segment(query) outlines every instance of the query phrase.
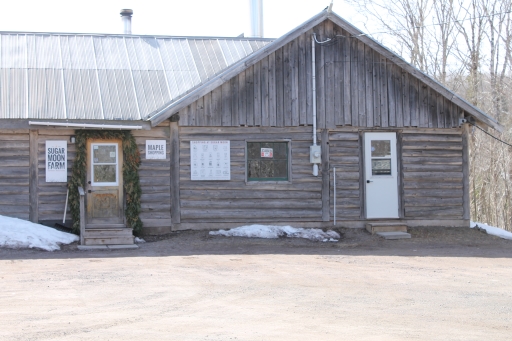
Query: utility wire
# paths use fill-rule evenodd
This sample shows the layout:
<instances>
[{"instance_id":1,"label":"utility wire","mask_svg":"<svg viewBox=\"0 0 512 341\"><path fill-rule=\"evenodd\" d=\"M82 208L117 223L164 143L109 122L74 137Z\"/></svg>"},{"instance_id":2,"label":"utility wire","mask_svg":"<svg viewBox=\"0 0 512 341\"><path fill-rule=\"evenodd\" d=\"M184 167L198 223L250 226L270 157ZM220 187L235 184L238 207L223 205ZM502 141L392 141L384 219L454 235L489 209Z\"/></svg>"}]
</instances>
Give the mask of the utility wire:
<instances>
[{"instance_id":1,"label":"utility wire","mask_svg":"<svg viewBox=\"0 0 512 341\"><path fill-rule=\"evenodd\" d=\"M486 134L490 136L496 140L510 147L512 147L512 144L510 144L492 135L480 127L471 122L467 122L469 123L475 127L479 129Z\"/></svg>"}]
</instances>

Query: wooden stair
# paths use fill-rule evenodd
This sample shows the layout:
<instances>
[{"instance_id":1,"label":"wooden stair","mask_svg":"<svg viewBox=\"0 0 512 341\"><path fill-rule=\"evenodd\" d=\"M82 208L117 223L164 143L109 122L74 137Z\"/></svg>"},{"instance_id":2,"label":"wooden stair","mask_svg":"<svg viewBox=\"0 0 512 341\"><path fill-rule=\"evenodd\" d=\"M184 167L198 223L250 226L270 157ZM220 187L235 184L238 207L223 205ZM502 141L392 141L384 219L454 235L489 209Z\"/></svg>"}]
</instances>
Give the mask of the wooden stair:
<instances>
[{"instance_id":1,"label":"wooden stair","mask_svg":"<svg viewBox=\"0 0 512 341\"><path fill-rule=\"evenodd\" d=\"M105 225L99 226L91 225L87 225L84 232L84 241L83 245L89 246L98 245L134 245L134 238L133 233L131 228L124 227L124 225L113 224L111 225Z\"/></svg>"},{"instance_id":2,"label":"wooden stair","mask_svg":"<svg viewBox=\"0 0 512 341\"><path fill-rule=\"evenodd\" d=\"M399 222L395 223L376 222L374 223L367 223L366 226L366 230L372 234L376 234L382 232L400 232L407 233L407 226L403 224L397 223Z\"/></svg>"}]
</instances>

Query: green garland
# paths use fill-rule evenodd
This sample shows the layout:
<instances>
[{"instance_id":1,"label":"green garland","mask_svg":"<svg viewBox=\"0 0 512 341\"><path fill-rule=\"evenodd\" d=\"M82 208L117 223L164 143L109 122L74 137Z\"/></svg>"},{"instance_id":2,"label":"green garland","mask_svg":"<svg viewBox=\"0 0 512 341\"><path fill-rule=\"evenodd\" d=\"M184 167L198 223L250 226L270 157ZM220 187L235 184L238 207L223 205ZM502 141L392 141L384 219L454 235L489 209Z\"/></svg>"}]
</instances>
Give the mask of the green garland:
<instances>
[{"instance_id":1,"label":"green garland","mask_svg":"<svg viewBox=\"0 0 512 341\"><path fill-rule=\"evenodd\" d=\"M76 130L76 155L72 169L72 176L68 183L69 193L69 205L73 220L72 232L76 234L80 234L80 197L78 191L79 186L85 189L87 169L87 139L121 139L124 157L123 168L124 194L126 202L126 206L125 213L127 226L132 228L135 236L140 235L143 225L139 217L141 206L140 202L141 198L141 191L138 170L140 163L140 154L133 136L129 131L112 131L104 130L100 131L92 130Z\"/></svg>"}]
</instances>

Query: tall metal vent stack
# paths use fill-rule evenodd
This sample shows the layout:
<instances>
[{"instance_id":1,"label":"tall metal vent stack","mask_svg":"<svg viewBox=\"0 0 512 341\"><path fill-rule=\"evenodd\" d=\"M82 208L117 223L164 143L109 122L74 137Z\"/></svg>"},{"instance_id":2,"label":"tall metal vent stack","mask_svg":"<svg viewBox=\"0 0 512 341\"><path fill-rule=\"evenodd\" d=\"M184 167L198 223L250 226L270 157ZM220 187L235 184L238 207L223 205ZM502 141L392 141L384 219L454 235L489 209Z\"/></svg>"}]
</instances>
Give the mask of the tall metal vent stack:
<instances>
[{"instance_id":1,"label":"tall metal vent stack","mask_svg":"<svg viewBox=\"0 0 512 341\"><path fill-rule=\"evenodd\" d=\"M254 37L258 37L263 38L263 0L249 0L250 22L250 32L249 36Z\"/></svg>"},{"instance_id":2,"label":"tall metal vent stack","mask_svg":"<svg viewBox=\"0 0 512 341\"><path fill-rule=\"evenodd\" d=\"M131 19L133 14L133 10L131 9L122 9L120 13L122 19L123 25L123 33L126 34L132 34L131 29Z\"/></svg>"}]
</instances>

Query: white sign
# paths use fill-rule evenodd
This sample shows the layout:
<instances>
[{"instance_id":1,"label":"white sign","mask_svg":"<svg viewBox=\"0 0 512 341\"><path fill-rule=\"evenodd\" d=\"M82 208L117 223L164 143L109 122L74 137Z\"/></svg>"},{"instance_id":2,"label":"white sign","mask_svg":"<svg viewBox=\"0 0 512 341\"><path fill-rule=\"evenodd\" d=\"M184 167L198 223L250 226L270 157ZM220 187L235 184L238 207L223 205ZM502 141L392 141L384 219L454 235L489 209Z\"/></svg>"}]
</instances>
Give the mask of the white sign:
<instances>
[{"instance_id":1,"label":"white sign","mask_svg":"<svg viewBox=\"0 0 512 341\"><path fill-rule=\"evenodd\" d=\"M45 149L46 153L46 182L67 182L67 141L61 141L47 140Z\"/></svg>"},{"instance_id":2,"label":"white sign","mask_svg":"<svg viewBox=\"0 0 512 341\"><path fill-rule=\"evenodd\" d=\"M166 159L166 140L146 140L146 159Z\"/></svg>"},{"instance_id":3,"label":"white sign","mask_svg":"<svg viewBox=\"0 0 512 341\"><path fill-rule=\"evenodd\" d=\"M261 148L261 157L264 158L273 158L273 148Z\"/></svg>"},{"instance_id":4,"label":"white sign","mask_svg":"<svg viewBox=\"0 0 512 341\"><path fill-rule=\"evenodd\" d=\"M191 180L230 180L230 141L191 141L190 143L191 153Z\"/></svg>"}]
</instances>

